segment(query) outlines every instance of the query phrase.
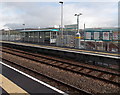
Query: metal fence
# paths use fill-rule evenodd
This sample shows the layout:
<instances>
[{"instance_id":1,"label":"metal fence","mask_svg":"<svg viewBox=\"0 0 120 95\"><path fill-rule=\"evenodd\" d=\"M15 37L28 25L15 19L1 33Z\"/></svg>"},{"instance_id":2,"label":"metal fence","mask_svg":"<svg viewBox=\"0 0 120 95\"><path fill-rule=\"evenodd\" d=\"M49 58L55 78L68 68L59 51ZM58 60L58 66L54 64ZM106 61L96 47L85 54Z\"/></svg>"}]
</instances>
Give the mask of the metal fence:
<instances>
[{"instance_id":1,"label":"metal fence","mask_svg":"<svg viewBox=\"0 0 120 95\"><path fill-rule=\"evenodd\" d=\"M97 50L107 51L120 52L120 48L119 45L120 43L117 41L113 42L115 41L100 41L90 40L80 39L81 43L81 47L82 49ZM70 31L66 31L63 36L59 35L57 35L56 39L56 43L52 45L58 46L67 47L73 48L76 48L76 40L75 36L76 32ZM7 32L3 34L0 32L1 33L0 38L0 40L11 41L23 41L22 39L22 35L19 33L11 33L11 34L8 32ZM38 41L34 41L39 44L41 43ZM29 39L29 43L31 40L32 39ZM43 44L47 44L46 43L43 42ZM47 42L48 46L49 44ZM31 36L30 34L29 36ZM37 37L37 34L36 35Z\"/></svg>"},{"instance_id":2,"label":"metal fence","mask_svg":"<svg viewBox=\"0 0 120 95\"><path fill-rule=\"evenodd\" d=\"M21 36L19 35L3 35L1 36L2 40L9 41L20 41L21 40Z\"/></svg>"},{"instance_id":3,"label":"metal fence","mask_svg":"<svg viewBox=\"0 0 120 95\"><path fill-rule=\"evenodd\" d=\"M75 47L75 39L74 35L64 35L63 37L59 36L57 36L56 43L57 46L61 46L70 47Z\"/></svg>"}]
</instances>

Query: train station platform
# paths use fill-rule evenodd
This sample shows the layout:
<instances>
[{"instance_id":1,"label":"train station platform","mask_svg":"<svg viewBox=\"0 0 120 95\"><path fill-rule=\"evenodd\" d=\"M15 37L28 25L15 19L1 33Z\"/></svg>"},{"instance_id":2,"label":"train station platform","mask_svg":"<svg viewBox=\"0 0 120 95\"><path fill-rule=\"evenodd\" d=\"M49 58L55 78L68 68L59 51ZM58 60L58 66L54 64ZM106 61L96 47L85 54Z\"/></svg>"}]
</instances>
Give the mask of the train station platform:
<instances>
[{"instance_id":1,"label":"train station platform","mask_svg":"<svg viewBox=\"0 0 120 95\"><path fill-rule=\"evenodd\" d=\"M119 68L120 52L112 52L102 51L90 50L80 49L72 48L60 47L54 46L42 45L29 43L19 42L2 41L1 41L0 40L1 45L6 46L8 46L14 48L32 52L42 53L50 55L59 56L63 58L75 59L73 60L78 61L80 61L94 65L104 66L104 67L116 69L116 68L118 69Z\"/></svg>"},{"instance_id":2,"label":"train station platform","mask_svg":"<svg viewBox=\"0 0 120 95\"><path fill-rule=\"evenodd\" d=\"M120 59L120 53L118 52L113 52L99 51L88 50L78 49L72 49L74 48L70 49L72 48L68 48L53 46L41 45L29 43L18 42L4 41L0 41L0 43L4 43L15 44L19 45L30 46L34 47L41 48L49 49L62 51L71 52L84 54L89 55L99 56L112 58L119 59Z\"/></svg>"},{"instance_id":3,"label":"train station platform","mask_svg":"<svg viewBox=\"0 0 120 95\"><path fill-rule=\"evenodd\" d=\"M29 75L10 66L2 62L0 62L0 69L2 69L2 74L0 74L0 86L3 94L7 95L8 93L27 95L35 94L39 95L42 94L55 95L53 94L57 95L61 95L65 94L63 95L67 94L62 91L57 89L56 88L49 85Z\"/></svg>"}]
</instances>

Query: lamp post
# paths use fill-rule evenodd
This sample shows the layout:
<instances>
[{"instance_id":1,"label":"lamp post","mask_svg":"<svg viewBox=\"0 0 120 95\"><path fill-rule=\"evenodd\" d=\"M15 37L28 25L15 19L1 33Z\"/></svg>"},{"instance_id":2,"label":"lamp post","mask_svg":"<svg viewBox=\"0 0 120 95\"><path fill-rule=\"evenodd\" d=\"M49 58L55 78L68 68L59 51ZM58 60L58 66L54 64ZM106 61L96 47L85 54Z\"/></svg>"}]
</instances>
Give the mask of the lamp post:
<instances>
[{"instance_id":1,"label":"lamp post","mask_svg":"<svg viewBox=\"0 0 120 95\"><path fill-rule=\"evenodd\" d=\"M63 46L63 2L62 1L58 2L61 4L61 40L60 43L61 41L61 46Z\"/></svg>"},{"instance_id":2,"label":"lamp post","mask_svg":"<svg viewBox=\"0 0 120 95\"><path fill-rule=\"evenodd\" d=\"M23 24L24 28L25 31L25 25L25 24ZM25 32L24 33L24 37L25 39ZM26 40L24 40L24 41L25 41Z\"/></svg>"},{"instance_id":3,"label":"lamp post","mask_svg":"<svg viewBox=\"0 0 120 95\"><path fill-rule=\"evenodd\" d=\"M63 2L62 1L58 2L61 4L61 35L63 38Z\"/></svg>"},{"instance_id":4,"label":"lamp post","mask_svg":"<svg viewBox=\"0 0 120 95\"><path fill-rule=\"evenodd\" d=\"M25 24L23 24L24 28L25 31Z\"/></svg>"},{"instance_id":5,"label":"lamp post","mask_svg":"<svg viewBox=\"0 0 120 95\"><path fill-rule=\"evenodd\" d=\"M75 36L76 36L75 39L76 37L75 46L77 48L81 48L81 39L80 41L81 37L81 36L79 32L79 16L83 14L81 13L77 14L74 15L77 16L77 32Z\"/></svg>"},{"instance_id":6,"label":"lamp post","mask_svg":"<svg viewBox=\"0 0 120 95\"><path fill-rule=\"evenodd\" d=\"M10 42L10 28L8 28L8 39Z\"/></svg>"},{"instance_id":7,"label":"lamp post","mask_svg":"<svg viewBox=\"0 0 120 95\"><path fill-rule=\"evenodd\" d=\"M83 14L81 13L77 14L74 15L77 16L77 31L79 34L79 16Z\"/></svg>"}]
</instances>

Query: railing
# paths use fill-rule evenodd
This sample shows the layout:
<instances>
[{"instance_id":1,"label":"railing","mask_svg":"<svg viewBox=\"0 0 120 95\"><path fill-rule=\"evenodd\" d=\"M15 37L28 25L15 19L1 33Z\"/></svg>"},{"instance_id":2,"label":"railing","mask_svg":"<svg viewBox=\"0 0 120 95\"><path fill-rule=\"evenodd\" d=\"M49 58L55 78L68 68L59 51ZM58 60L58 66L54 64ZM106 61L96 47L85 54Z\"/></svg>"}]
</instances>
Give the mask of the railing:
<instances>
[{"instance_id":1,"label":"railing","mask_svg":"<svg viewBox=\"0 0 120 95\"><path fill-rule=\"evenodd\" d=\"M81 49L85 49L96 50L108 51L115 52L119 52L120 51L119 42L119 41L114 42L116 41L94 41L81 39ZM56 44L53 45L58 46L66 47L75 48L75 36L73 35L64 35L63 38L59 35L57 35L56 40ZM22 41L23 37L18 34L14 35L0 35L0 40L11 41ZM49 43L45 43L43 40L43 44L48 44L49 46ZM38 43L40 42L35 42Z\"/></svg>"}]
</instances>

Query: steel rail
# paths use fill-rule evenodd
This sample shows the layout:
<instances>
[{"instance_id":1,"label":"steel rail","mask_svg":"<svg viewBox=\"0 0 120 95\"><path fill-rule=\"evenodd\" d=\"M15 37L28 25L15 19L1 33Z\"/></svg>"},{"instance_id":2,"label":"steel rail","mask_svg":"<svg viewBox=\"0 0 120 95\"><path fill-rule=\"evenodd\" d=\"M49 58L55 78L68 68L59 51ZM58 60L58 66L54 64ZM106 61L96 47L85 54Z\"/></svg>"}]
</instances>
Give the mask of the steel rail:
<instances>
[{"instance_id":1,"label":"steel rail","mask_svg":"<svg viewBox=\"0 0 120 95\"><path fill-rule=\"evenodd\" d=\"M90 77L94 79L96 79L109 83L116 85L120 87L120 83L118 82L116 82L102 78L95 76L84 73L83 72L75 71L71 69L66 68L54 65L55 64L50 64L46 62L39 60L38 60L28 57L16 54L17 53L13 53L6 51L4 52L6 52L20 57L28 59L32 61L38 62L49 65L55 67L59 68L60 69L61 69L75 73L80 74L85 76Z\"/></svg>"}]
</instances>

